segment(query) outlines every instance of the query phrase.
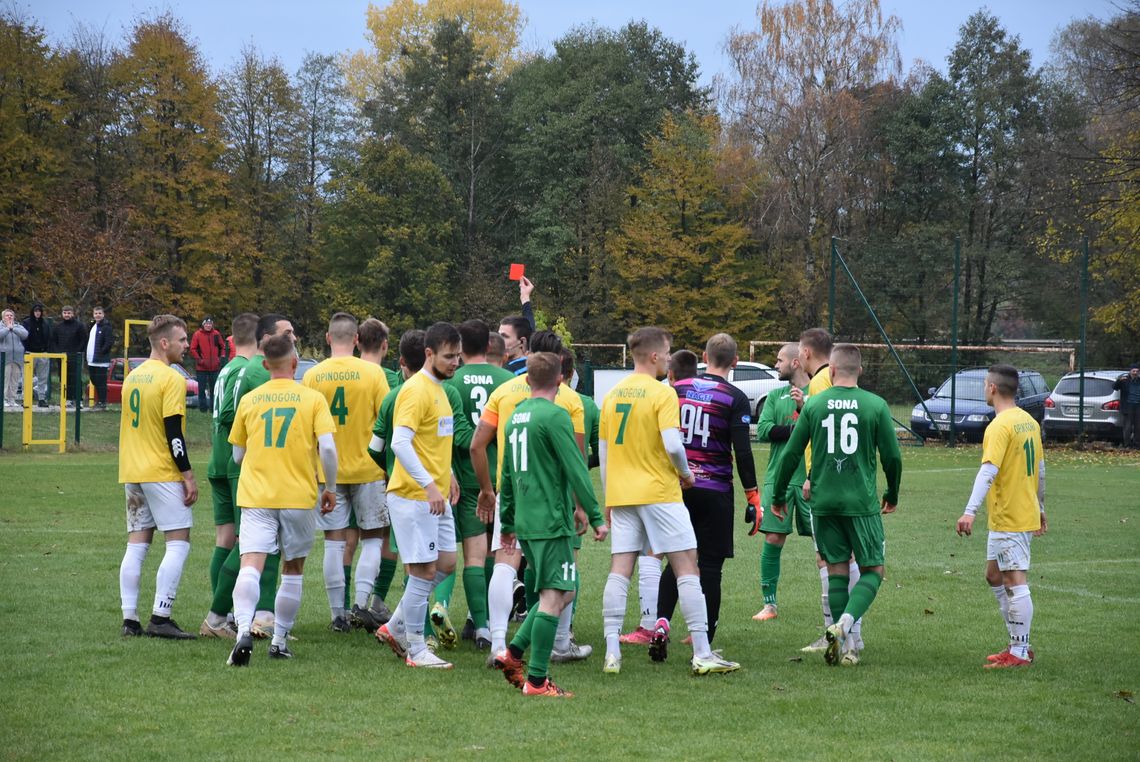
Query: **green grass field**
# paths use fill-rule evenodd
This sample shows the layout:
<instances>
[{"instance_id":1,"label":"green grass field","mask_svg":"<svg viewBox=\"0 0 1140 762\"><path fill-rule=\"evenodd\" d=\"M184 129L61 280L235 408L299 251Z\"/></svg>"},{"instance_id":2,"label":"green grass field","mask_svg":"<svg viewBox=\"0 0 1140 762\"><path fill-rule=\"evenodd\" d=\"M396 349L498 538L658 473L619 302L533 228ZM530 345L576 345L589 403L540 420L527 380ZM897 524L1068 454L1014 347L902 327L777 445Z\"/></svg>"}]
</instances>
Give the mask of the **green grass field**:
<instances>
[{"instance_id":1,"label":"green grass field","mask_svg":"<svg viewBox=\"0 0 1140 762\"><path fill-rule=\"evenodd\" d=\"M6 759L211 758L346 758L567 757L950 759L991 758L1136 759L1140 745L1134 692L1140 692L1140 639L1135 622L1140 600L1140 462L1133 456L1052 450L1047 454L1050 533L1033 545L1034 644L1038 662L1028 670L986 672L983 657L1004 647L1005 631L983 576L985 535L960 540L952 529L972 485L979 449L906 448L900 513L887 518L887 580L866 621L864 663L856 669L827 668L820 656L801 658L798 649L820 635L819 586L808 540L792 537L783 557L779 620L761 625L749 620L758 608L758 538L737 537L737 557L726 564L724 605L715 645L744 666L737 675L692 678L679 642L664 666L627 647L621 676L603 676L598 653L584 664L554 665L554 678L578 695L570 701L524 700L467 643L453 654L456 670L440 674L408 669L364 632L336 636L326 629L327 607L320 570L321 542L312 551L292 663L269 662L259 642L251 669L226 668L227 643L211 640L184 643L120 638L117 575L125 538L122 500L113 448L118 415L84 416L84 450L66 455L20 452L15 416L6 416L6 451L0 454L0 622L6 645L0 652L0 756ZM209 603L207 566L213 540L208 486L204 488L175 616L186 629L196 629ZM590 544L582 554L583 595L575 628L579 641L602 647L600 601L609 547ZM203 484L208 428L206 416L190 413L189 444ZM140 614L149 606L162 545L156 541L144 569ZM453 617L464 616L459 584ZM767 461L766 448L758 447L758 468ZM626 627L635 626L635 594Z\"/></svg>"}]
</instances>

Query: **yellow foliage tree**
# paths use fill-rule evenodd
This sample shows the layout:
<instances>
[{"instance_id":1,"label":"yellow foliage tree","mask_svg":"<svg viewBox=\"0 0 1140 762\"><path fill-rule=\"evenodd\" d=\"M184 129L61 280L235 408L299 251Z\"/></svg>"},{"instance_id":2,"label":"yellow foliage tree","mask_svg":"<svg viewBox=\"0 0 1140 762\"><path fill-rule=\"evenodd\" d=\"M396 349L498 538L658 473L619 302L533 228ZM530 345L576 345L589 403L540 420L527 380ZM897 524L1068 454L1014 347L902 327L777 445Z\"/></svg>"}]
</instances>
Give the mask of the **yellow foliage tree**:
<instances>
[{"instance_id":1,"label":"yellow foliage tree","mask_svg":"<svg viewBox=\"0 0 1140 762\"><path fill-rule=\"evenodd\" d=\"M344 65L349 89L358 100L363 101L375 96L384 80L403 69L407 52L430 41L434 26L440 19L453 18L462 19L465 31L470 33L485 59L498 71L506 73L514 63L521 31L525 21L518 4L501 0L395 0L382 8L369 3L366 16L367 38L372 46L372 50L362 50L348 55Z\"/></svg>"},{"instance_id":2,"label":"yellow foliage tree","mask_svg":"<svg viewBox=\"0 0 1140 762\"><path fill-rule=\"evenodd\" d=\"M771 301L769 281L747 260L753 242L747 227L729 216L729 193L718 180L720 124L716 116L687 114L665 117L660 135L648 141L649 158L635 185L629 189L632 208L614 241L613 254L622 283L614 298L619 318L628 327L645 324L658 325L674 333L676 346L700 347L711 334L725 330L742 342L757 336L767 323L761 316Z\"/></svg>"}]
</instances>

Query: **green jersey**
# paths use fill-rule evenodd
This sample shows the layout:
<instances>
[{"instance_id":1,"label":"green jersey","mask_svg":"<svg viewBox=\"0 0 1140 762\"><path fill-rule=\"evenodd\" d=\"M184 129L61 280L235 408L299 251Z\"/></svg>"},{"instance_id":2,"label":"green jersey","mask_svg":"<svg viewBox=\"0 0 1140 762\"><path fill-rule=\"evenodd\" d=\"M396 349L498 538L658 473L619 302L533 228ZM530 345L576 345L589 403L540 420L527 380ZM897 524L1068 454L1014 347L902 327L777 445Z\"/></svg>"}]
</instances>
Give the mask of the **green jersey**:
<instances>
[{"instance_id":1,"label":"green jersey","mask_svg":"<svg viewBox=\"0 0 1140 762\"><path fill-rule=\"evenodd\" d=\"M401 371L383 367L390 389L395 389L403 384L405 380Z\"/></svg>"},{"instance_id":2,"label":"green jersey","mask_svg":"<svg viewBox=\"0 0 1140 762\"><path fill-rule=\"evenodd\" d=\"M798 418L795 401L790 395L790 387L772 391L765 400L765 404L757 423L757 440L770 442L770 453L764 479L764 485L774 484L780 457L786 449L791 430ZM797 487L802 486L806 478L805 463L801 460L790 480L790 484Z\"/></svg>"},{"instance_id":3,"label":"green jersey","mask_svg":"<svg viewBox=\"0 0 1140 762\"><path fill-rule=\"evenodd\" d=\"M585 443L587 448L587 462L591 468L598 464L600 458L599 441L599 430L600 410L591 397L578 392L584 408Z\"/></svg>"},{"instance_id":4,"label":"green jersey","mask_svg":"<svg viewBox=\"0 0 1140 762\"><path fill-rule=\"evenodd\" d=\"M244 366L238 370L231 398L232 407L228 407L223 410L222 416L223 421L227 416L231 424L239 402L245 394L270 380L270 374L263 364L264 356L257 354L250 358ZM231 456L229 463L228 477L235 478L240 476L240 466L233 461Z\"/></svg>"},{"instance_id":5,"label":"green jersey","mask_svg":"<svg viewBox=\"0 0 1140 762\"><path fill-rule=\"evenodd\" d=\"M803 457L803 451L810 439L812 464L809 476L812 485L811 508L815 516L860 516L877 514L880 510L876 485L876 452L881 462L888 486L883 496L888 503L897 504L902 462L894 426L887 404L877 395L857 387L833 386L820 393L812 395L806 401L779 463L774 495L785 494L792 475Z\"/></svg>"},{"instance_id":6,"label":"green jersey","mask_svg":"<svg viewBox=\"0 0 1140 762\"><path fill-rule=\"evenodd\" d=\"M456 424L460 416L470 424L473 432L477 427L485 405L492 391L502 384L515 378L514 374L499 367L484 363L474 363L460 367L453 377L444 382L445 386L452 388L458 393L463 409L462 416L456 415ZM461 491L479 492L479 485L470 458L469 445L460 447L457 439L454 450L453 467L458 477ZM493 442L487 447L487 456L491 472L493 485L497 471L497 445Z\"/></svg>"},{"instance_id":7,"label":"green jersey","mask_svg":"<svg viewBox=\"0 0 1140 762\"><path fill-rule=\"evenodd\" d=\"M228 440L236 407L232 398L238 375L248 362L247 358L235 356L219 372L213 395L213 422L211 457L206 475L210 478L228 478L232 455L232 446ZM199 393L204 393L200 388Z\"/></svg>"},{"instance_id":8,"label":"green jersey","mask_svg":"<svg viewBox=\"0 0 1140 762\"><path fill-rule=\"evenodd\" d=\"M587 468L575 438L569 414L561 407L543 398L528 398L515 408L506 424L505 448L500 498L500 513L503 533L515 533L520 540L537 540L576 536L574 521L575 497L586 512L591 526L598 527L603 521Z\"/></svg>"},{"instance_id":9,"label":"green jersey","mask_svg":"<svg viewBox=\"0 0 1140 762\"><path fill-rule=\"evenodd\" d=\"M389 391L381 403L378 415L372 431L373 435L384 441L384 452L380 454L369 448L369 455L385 472L389 478L392 473L395 457L391 447L393 432L393 415L398 394L402 390L402 385ZM463 414L463 404L457 390L444 383L442 386L448 398L453 415L453 445L456 450L468 451L475 431Z\"/></svg>"}]
</instances>

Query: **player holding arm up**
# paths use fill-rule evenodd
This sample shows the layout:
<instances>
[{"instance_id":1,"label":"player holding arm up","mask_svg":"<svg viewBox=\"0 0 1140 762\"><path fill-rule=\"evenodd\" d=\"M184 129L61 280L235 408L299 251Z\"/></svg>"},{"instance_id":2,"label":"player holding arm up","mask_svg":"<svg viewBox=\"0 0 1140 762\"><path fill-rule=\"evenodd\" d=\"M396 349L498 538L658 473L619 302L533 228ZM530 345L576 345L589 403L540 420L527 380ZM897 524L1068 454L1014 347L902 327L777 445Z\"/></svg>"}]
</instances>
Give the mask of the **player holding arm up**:
<instances>
[{"instance_id":1,"label":"player holding arm up","mask_svg":"<svg viewBox=\"0 0 1140 762\"><path fill-rule=\"evenodd\" d=\"M1030 563L1030 539L1047 531L1045 508L1045 466L1039 425L1028 413L1016 405L1015 398L1019 380L1017 370L1009 365L995 365L989 368L985 383L985 401L995 409L997 415L986 428L983 441L982 465L976 477L974 487L964 512L957 522L958 535L971 536L977 511L988 498L988 543L985 575L1005 620L1009 637L1009 649L987 657L986 669L1030 666L1034 657L1029 641L1033 610L1027 575Z\"/></svg>"},{"instance_id":2,"label":"player holding arm up","mask_svg":"<svg viewBox=\"0 0 1140 762\"><path fill-rule=\"evenodd\" d=\"M787 506L784 496L803 455L804 444L811 440L813 485L811 501L813 532L820 555L827 564L830 608L834 622L824 631L828 645L824 653L827 664L858 665L860 656L850 630L870 607L882 582L885 562L885 541L881 514L895 512L902 467L901 455L888 406L880 397L857 386L862 371L860 350L852 344L838 344L830 354L831 387L807 399L780 461L776 476L772 509L777 518L785 518ZM887 489L880 504L876 494L876 453L886 477ZM849 560L853 555L863 574L849 593Z\"/></svg>"},{"instance_id":3,"label":"player holding arm up","mask_svg":"<svg viewBox=\"0 0 1140 762\"><path fill-rule=\"evenodd\" d=\"M608 532L598 507L586 465L577 446L569 414L555 403L561 379L561 360L557 354L541 352L528 357L528 377L533 396L517 405L506 426L507 451L503 453L504 461L500 499L502 544L512 547L517 541L534 572L533 577L538 604L532 607L508 648L494 656L494 663L512 685L523 690L524 695L572 696L554 684L547 675L561 616L575 598L577 573L575 554L575 499L584 507L596 541L604 540ZM529 665L524 665L521 658L528 648L532 649Z\"/></svg>"},{"instance_id":4,"label":"player holding arm up","mask_svg":"<svg viewBox=\"0 0 1140 762\"><path fill-rule=\"evenodd\" d=\"M233 666L248 666L253 648L251 628L260 593L260 578L268 554L281 554L281 583L274 602L274 624L269 656L278 659L293 658L286 641L300 610L304 563L315 538L318 491L314 477L318 452L325 483L319 497L320 513L329 514L336 506L337 454L334 438L336 427L324 396L294 381L297 359L292 336L281 334L266 340L262 346L264 366L271 378L246 394L239 401L230 435L234 461L241 466L237 498L242 513L239 540L241 566L233 592L234 612L239 635L227 663Z\"/></svg>"}]
</instances>

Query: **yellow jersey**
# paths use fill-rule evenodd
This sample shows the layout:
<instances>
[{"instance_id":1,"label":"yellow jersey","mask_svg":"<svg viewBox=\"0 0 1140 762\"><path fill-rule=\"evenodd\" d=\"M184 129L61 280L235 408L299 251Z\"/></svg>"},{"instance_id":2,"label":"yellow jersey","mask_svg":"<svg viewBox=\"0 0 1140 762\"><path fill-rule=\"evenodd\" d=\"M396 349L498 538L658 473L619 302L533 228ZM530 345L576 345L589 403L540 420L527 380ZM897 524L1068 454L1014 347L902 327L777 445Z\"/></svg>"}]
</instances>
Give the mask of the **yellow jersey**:
<instances>
[{"instance_id":1,"label":"yellow jersey","mask_svg":"<svg viewBox=\"0 0 1140 762\"><path fill-rule=\"evenodd\" d=\"M501 454L507 452L505 448L506 424L499 425L500 421L507 422L517 406L531 395L527 374L524 373L496 388L489 397L479 420L496 428L497 451L500 455L495 483L501 485L503 464ZM585 436L585 409L580 397L565 384L561 384L556 394L555 404L566 410L570 417L575 435Z\"/></svg>"},{"instance_id":2,"label":"yellow jersey","mask_svg":"<svg viewBox=\"0 0 1140 762\"><path fill-rule=\"evenodd\" d=\"M393 439L397 428L412 428L414 449L422 464L443 496L447 498L450 488L454 418L450 402L441 382L422 370L408 379L399 389L392 417ZM426 490L415 481L397 457L387 487L388 491L410 500L427 501Z\"/></svg>"},{"instance_id":3,"label":"yellow jersey","mask_svg":"<svg viewBox=\"0 0 1140 762\"><path fill-rule=\"evenodd\" d=\"M229 438L231 444L246 448L241 467L236 504L242 507L276 509L302 509L315 507L317 495L316 476L318 437L337 431L324 396L290 379L271 380L245 393L238 404Z\"/></svg>"},{"instance_id":4,"label":"yellow jersey","mask_svg":"<svg viewBox=\"0 0 1140 762\"><path fill-rule=\"evenodd\" d=\"M1044 458L1039 424L1022 408L1014 407L998 414L987 427L984 434L982 462L992 464L999 469L987 498L989 529L993 531L1016 532L1034 531L1040 529L1040 505L1038 499L1039 462Z\"/></svg>"},{"instance_id":5,"label":"yellow jersey","mask_svg":"<svg viewBox=\"0 0 1140 762\"><path fill-rule=\"evenodd\" d=\"M615 385L602 401L599 425L599 439L607 442L605 505L611 507L661 503L680 503L682 498L679 476L664 447L661 433L669 428L680 429L678 397L674 389L646 374L634 373Z\"/></svg>"},{"instance_id":6,"label":"yellow jersey","mask_svg":"<svg viewBox=\"0 0 1140 762\"><path fill-rule=\"evenodd\" d=\"M128 374L122 385L122 405L119 442L119 482L124 483L181 482L183 476L173 460L165 430L164 418L177 415L185 417L186 379L166 364L158 360L148 359Z\"/></svg>"},{"instance_id":7,"label":"yellow jersey","mask_svg":"<svg viewBox=\"0 0 1140 762\"><path fill-rule=\"evenodd\" d=\"M382 480L386 476L366 452L382 400L390 390L387 378L380 366L353 356L326 359L304 373L302 384L320 393L326 400L337 428L334 434L338 457L337 484L361 484ZM323 482L323 475L318 462L318 479Z\"/></svg>"},{"instance_id":8,"label":"yellow jersey","mask_svg":"<svg viewBox=\"0 0 1140 762\"><path fill-rule=\"evenodd\" d=\"M805 403L810 396L817 394L833 386L828 364L824 364L810 380L807 388L807 392L804 398ZM811 444L810 440L804 454L804 472L810 480L811 472Z\"/></svg>"}]
</instances>

